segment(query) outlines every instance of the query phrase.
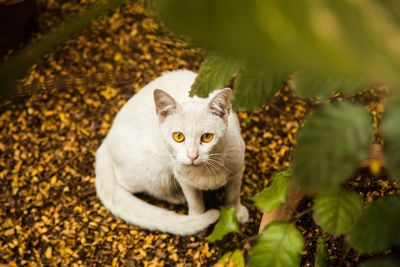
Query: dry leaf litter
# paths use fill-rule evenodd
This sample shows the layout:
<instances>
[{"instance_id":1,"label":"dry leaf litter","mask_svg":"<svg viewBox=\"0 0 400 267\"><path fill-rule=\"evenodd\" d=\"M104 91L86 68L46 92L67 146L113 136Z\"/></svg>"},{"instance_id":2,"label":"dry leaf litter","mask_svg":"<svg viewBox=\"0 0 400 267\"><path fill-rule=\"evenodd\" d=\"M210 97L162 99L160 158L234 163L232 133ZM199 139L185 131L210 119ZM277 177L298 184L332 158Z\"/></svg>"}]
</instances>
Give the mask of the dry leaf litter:
<instances>
[{"instance_id":1,"label":"dry leaf litter","mask_svg":"<svg viewBox=\"0 0 400 267\"><path fill-rule=\"evenodd\" d=\"M262 108L256 111L239 113L246 146L246 169L243 181L242 195L245 204L250 210L250 222L240 227L243 232L229 237L227 242L208 243L206 236L181 237L163 233L144 230L115 218L104 208L96 197L94 186L94 154L109 129L115 115L124 103L144 85L165 71L185 68L197 71L204 55L203 51L169 34L146 10L142 1L126 5L91 23L90 27L78 35L68 40L33 66L19 84L19 88L40 88L34 93L0 100L0 262L12 266L209 266L216 262L224 252L237 248L250 249L252 237L257 233L261 215L248 199L268 185L271 173L288 167L295 138L303 119L314 105L315 101L299 99L286 87ZM63 19L80 12L95 1L66 1L38 0L38 28L33 38L38 38ZM310 213L296 219L297 225L306 239L306 247L302 256L302 266L312 266L317 237L323 235L328 241L328 252L330 264L335 265L340 261L342 242L340 238L335 239L324 233L313 223ZM350 188L357 190L368 203L377 197L398 191L398 187L386 179L386 173L374 178L367 170L360 170L349 184ZM371 108L374 118L378 118L383 105L379 91L376 97L355 97ZM208 193L206 199L209 206L221 205L221 191L217 191L218 198ZM184 213L187 208L147 199L155 204ZM352 250L344 263L349 266L364 256ZM311 202L306 200L300 208L300 213L309 209ZM380 142L378 133L376 139Z\"/></svg>"}]
</instances>

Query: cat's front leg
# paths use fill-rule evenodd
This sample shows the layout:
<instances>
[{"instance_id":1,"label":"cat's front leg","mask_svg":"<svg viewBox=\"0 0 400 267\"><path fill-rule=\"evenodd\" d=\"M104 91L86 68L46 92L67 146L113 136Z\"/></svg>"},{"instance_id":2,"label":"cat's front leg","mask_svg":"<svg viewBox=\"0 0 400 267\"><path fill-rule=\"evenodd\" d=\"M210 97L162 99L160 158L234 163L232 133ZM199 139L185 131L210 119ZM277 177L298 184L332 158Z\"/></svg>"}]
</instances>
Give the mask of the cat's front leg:
<instances>
[{"instance_id":1,"label":"cat's front leg","mask_svg":"<svg viewBox=\"0 0 400 267\"><path fill-rule=\"evenodd\" d=\"M247 208L243 205L241 204L240 195L240 189L241 185L242 173L241 172L232 176L225 186L225 205L230 208L234 208L235 209L237 218L240 223L245 223L247 222L249 218L249 214Z\"/></svg>"},{"instance_id":2,"label":"cat's front leg","mask_svg":"<svg viewBox=\"0 0 400 267\"><path fill-rule=\"evenodd\" d=\"M188 204L188 214L191 215L201 214L204 213L205 209L203 197L203 192L200 190L184 182L179 182L185 197Z\"/></svg>"}]
</instances>

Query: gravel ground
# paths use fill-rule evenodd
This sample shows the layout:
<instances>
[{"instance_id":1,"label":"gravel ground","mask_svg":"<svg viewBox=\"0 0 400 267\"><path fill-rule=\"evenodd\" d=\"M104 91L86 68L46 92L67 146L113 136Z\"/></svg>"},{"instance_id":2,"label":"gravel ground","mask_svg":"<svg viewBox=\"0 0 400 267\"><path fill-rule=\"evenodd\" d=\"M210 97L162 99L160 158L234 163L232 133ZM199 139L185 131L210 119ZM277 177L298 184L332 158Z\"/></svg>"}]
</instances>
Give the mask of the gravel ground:
<instances>
[{"instance_id":1,"label":"gravel ground","mask_svg":"<svg viewBox=\"0 0 400 267\"><path fill-rule=\"evenodd\" d=\"M268 185L271 173L288 167L295 136L301 125L303 119L314 105L314 101L299 99L286 87L262 108L256 111L239 113L244 138L246 142L246 164L242 192L245 205L250 209L250 221L241 227L242 234L235 234L229 237L230 242L208 243L206 236L182 237L140 229L115 218L104 208L96 197L94 186L94 154L108 130L116 113L127 100L144 85L165 71L179 69L197 70L204 56L203 51L171 35L150 16L141 3L137 2L125 6L93 22L87 30L65 42L34 65L20 83L20 88L41 88L34 93L0 100L0 107L0 262L14 266L209 266L216 262L223 252L235 248L250 249L252 237L257 233L261 214L253 207L248 199ZM299 213L303 215L295 219L306 240L306 248L303 253L302 266L312 266L317 238L321 235L326 239L330 265L338 266L342 258L342 238L334 239L315 226L308 211L311 203L308 199L300 206ZM40 0L38 4L38 26L34 38L39 38L49 28L62 19L80 11L95 1L62 1ZM399 188L386 179L386 174L372 178L367 169L360 169L347 187L358 191L368 203L378 196L395 193ZM380 97L367 97L360 95L355 98L369 106L374 117L378 119L381 108ZM207 206L217 206L221 204L221 191L207 193ZM350 266L365 256L351 250L343 264ZM155 204L184 213L187 208L159 202L146 198ZM378 130L376 140L380 143Z\"/></svg>"}]
</instances>

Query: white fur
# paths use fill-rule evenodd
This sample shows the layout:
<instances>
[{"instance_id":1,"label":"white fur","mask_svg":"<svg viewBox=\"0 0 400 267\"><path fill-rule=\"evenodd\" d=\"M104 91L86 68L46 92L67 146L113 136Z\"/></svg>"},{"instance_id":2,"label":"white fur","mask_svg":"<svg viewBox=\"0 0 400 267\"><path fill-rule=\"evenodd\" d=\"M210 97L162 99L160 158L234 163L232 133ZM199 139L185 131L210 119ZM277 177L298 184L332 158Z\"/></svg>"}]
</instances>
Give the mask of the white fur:
<instances>
[{"instance_id":1,"label":"white fur","mask_svg":"<svg viewBox=\"0 0 400 267\"><path fill-rule=\"evenodd\" d=\"M193 234L203 230L219 218L219 211L215 210L204 211L204 205L202 197L202 190L216 189L226 185L226 205L235 208L240 222L246 222L248 218L248 211L240 202L240 189L242 174L244 167L244 143L240 135L240 128L236 115L230 111L227 121L210 112L210 101L222 91L215 92L208 98L189 97L190 88L197 75L191 71L181 70L167 73L151 82L129 100L118 113L108 134L96 154L96 191L103 204L115 215L130 223L152 230L159 230L181 235ZM132 195L139 192L144 192L154 197L174 203L182 203L186 200L189 207L189 215L182 215L147 203ZM155 89L161 89L171 96L177 103L176 108L164 118L157 117L156 108L153 96ZM172 139L172 132L181 132L185 134L185 141L179 144ZM203 143L199 141L203 133L213 133L215 138L209 143ZM192 161L188 156L198 154L198 159ZM180 194L181 189L184 195Z\"/></svg>"}]
</instances>

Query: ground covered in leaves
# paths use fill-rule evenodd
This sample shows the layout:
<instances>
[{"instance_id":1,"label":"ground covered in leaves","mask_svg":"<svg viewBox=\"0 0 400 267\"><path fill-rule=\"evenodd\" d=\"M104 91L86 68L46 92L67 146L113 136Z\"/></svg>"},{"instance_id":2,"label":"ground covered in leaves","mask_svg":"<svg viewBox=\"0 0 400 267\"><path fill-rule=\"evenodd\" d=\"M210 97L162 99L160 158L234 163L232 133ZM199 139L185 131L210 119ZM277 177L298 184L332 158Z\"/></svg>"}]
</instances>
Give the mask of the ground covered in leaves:
<instances>
[{"instance_id":1,"label":"ground covered in leaves","mask_svg":"<svg viewBox=\"0 0 400 267\"><path fill-rule=\"evenodd\" d=\"M134 3L125 6L93 22L87 30L67 41L32 67L19 86L21 90L36 88L35 93L2 99L0 107L0 262L13 266L115 266L119 265L136 266L208 266L216 262L224 252L236 248L249 249L254 235L257 234L261 215L248 199L268 185L271 173L288 167L296 133L299 129L301 122L315 103L310 100L303 100L297 97L287 88L283 90L262 108L256 111L239 114L246 144L246 167L241 195L250 211L250 221L241 227L242 233L231 236L230 241L210 244L204 236L182 237L140 229L115 218L101 205L95 194L93 165L95 152L108 130L116 113L127 100L144 85L165 71L185 68L196 71L203 58L203 52L187 43L168 34L155 19L150 16L141 3ZM332 265L340 264L342 256L342 239L334 239L320 231L310 218L309 202L304 202L299 212L301 216L294 218L306 241L302 265L311 267L314 256L317 237L324 236L328 241L328 255ZM38 5L38 26L34 38L39 38L49 28L64 18L81 11L83 6L89 5L94 1L61 1L39 0ZM358 191L368 203L381 194L390 194L398 190L385 176L372 178L368 169L362 169L348 185ZM344 261L346 265L351 265L364 255L351 251ZM158 203L184 213L185 207ZM218 199L209 194L209 205L218 205ZM367 99L365 104L376 103L375 99Z\"/></svg>"}]
</instances>

